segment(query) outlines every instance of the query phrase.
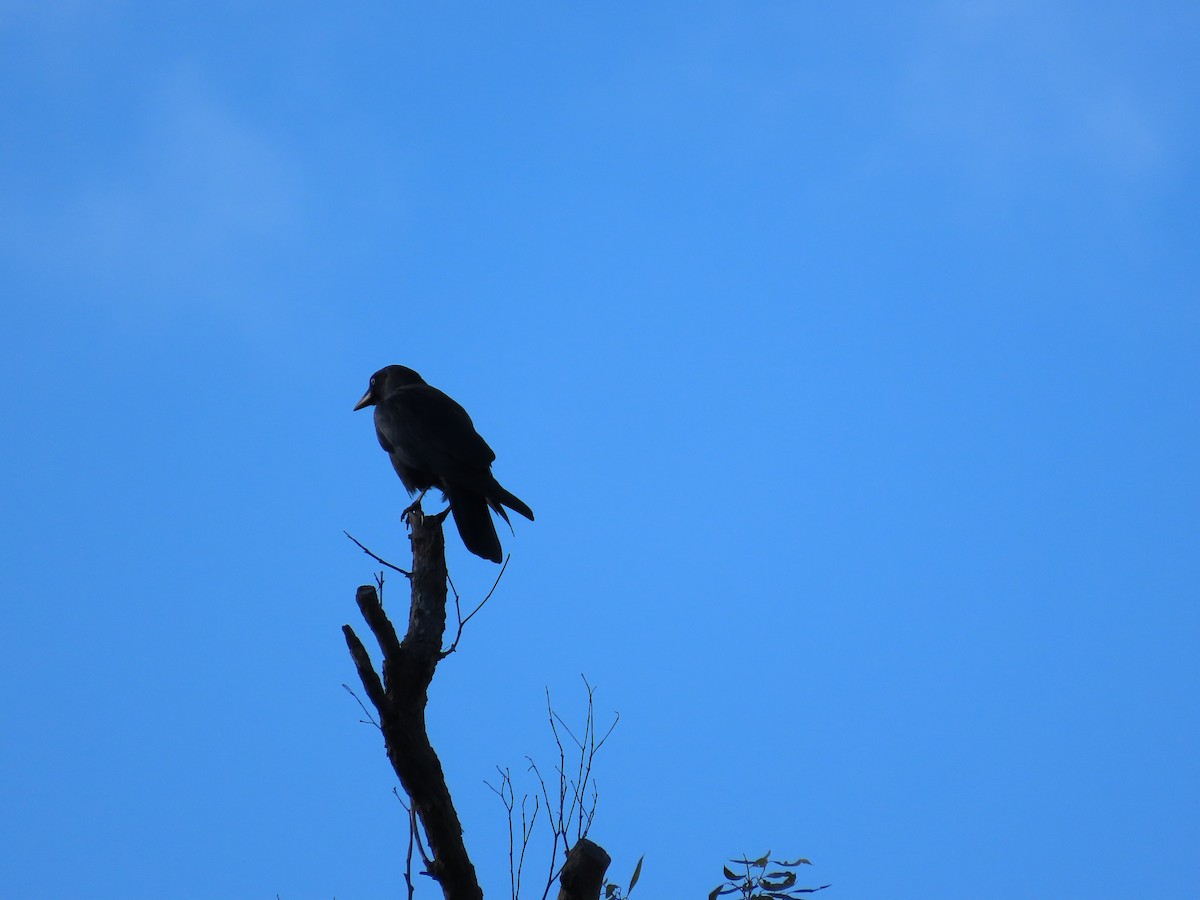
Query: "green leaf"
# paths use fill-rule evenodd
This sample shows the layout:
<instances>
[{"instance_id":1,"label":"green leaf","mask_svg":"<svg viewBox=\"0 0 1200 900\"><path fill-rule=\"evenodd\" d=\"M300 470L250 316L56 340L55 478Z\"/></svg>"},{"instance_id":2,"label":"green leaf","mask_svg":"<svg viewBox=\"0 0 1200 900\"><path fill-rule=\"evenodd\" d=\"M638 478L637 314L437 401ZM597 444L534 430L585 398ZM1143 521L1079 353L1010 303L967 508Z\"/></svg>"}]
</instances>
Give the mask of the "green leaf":
<instances>
[{"instance_id":1,"label":"green leaf","mask_svg":"<svg viewBox=\"0 0 1200 900\"><path fill-rule=\"evenodd\" d=\"M775 861L775 864L784 867L795 867L801 865L811 865L810 859L800 858L795 861L790 862L784 861Z\"/></svg>"},{"instance_id":2,"label":"green leaf","mask_svg":"<svg viewBox=\"0 0 1200 900\"><path fill-rule=\"evenodd\" d=\"M638 861L628 886L627 895L632 891L639 879L645 854L643 854Z\"/></svg>"},{"instance_id":3,"label":"green leaf","mask_svg":"<svg viewBox=\"0 0 1200 900\"><path fill-rule=\"evenodd\" d=\"M608 898L612 898L614 894L618 889L618 886L612 883L606 884L605 895Z\"/></svg>"},{"instance_id":4,"label":"green leaf","mask_svg":"<svg viewBox=\"0 0 1200 900\"><path fill-rule=\"evenodd\" d=\"M770 850L764 856L750 863L752 866L764 869L769 861Z\"/></svg>"},{"instance_id":5,"label":"green leaf","mask_svg":"<svg viewBox=\"0 0 1200 900\"><path fill-rule=\"evenodd\" d=\"M723 873L727 879L732 881L736 881L741 877L733 872L727 867L723 867ZM735 859L734 862L738 862Z\"/></svg>"},{"instance_id":6,"label":"green leaf","mask_svg":"<svg viewBox=\"0 0 1200 900\"><path fill-rule=\"evenodd\" d=\"M719 886L711 891L709 895L708 900L715 900L720 895L722 886Z\"/></svg>"},{"instance_id":7,"label":"green leaf","mask_svg":"<svg viewBox=\"0 0 1200 900\"><path fill-rule=\"evenodd\" d=\"M796 874L792 872L783 872L778 874L784 877L780 880L776 881L765 878L761 879L760 883L763 888L774 891L784 890L793 886L797 880Z\"/></svg>"}]
</instances>

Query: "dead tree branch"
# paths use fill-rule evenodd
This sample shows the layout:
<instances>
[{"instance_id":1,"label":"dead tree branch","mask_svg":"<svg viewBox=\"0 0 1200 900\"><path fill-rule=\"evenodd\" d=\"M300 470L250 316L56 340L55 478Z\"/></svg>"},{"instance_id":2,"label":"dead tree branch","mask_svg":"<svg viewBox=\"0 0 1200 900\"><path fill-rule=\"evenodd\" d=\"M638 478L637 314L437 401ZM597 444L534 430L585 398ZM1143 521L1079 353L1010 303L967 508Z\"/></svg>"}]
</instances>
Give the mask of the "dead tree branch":
<instances>
[{"instance_id":1,"label":"dead tree branch","mask_svg":"<svg viewBox=\"0 0 1200 900\"><path fill-rule=\"evenodd\" d=\"M413 556L410 615L407 631L402 641L382 607L375 585L360 585L355 596L360 611L378 644L382 655L381 676L375 669L367 651L349 624L343 627L344 637L367 695L377 711L388 757L412 804L412 809L427 837L429 847L428 872L440 885L446 900L482 900L482 891L463 842L462 827L451 798L439 760L429 740L425 723L427 691L440 657L446 622L447 580L442 523L446 513L425 517L417 504L409 518Z\"/></svg>"},{"instance_id":2,"label":"dead tree branch","mask_svg":"<svg viewBox=\"0 0 1200 900\"><path fill-rule=\"evenodd\" d=\"M611 861L609 854L592 841L582 837L575 845L569 853L560 875L560 889L557 900L598 900L603 883L605 873Z\"/></svg>"}]
</instances>

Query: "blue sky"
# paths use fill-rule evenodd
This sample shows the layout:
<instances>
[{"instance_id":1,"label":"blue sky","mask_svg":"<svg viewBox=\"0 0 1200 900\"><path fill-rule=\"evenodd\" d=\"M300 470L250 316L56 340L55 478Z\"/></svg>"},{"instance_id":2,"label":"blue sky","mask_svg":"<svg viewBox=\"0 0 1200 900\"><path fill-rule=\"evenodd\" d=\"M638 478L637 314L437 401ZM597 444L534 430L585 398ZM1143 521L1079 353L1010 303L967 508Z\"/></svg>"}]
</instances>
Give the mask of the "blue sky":
<instances>
[{"instance_id":1,"label":"blue sky","mask_svg":"<svg viewBox=\"0 0 1200 900\"><path fill-rule=\"evenodd\" d=\"M1042 2L527 4L8 2L0 3L0 377L5 456L0 574L4 602L0 894L10 898L397 897L405 831L379 740L340 685L355 680L339 626L357 620L353 590L375 571L341 530L402 561L404 495L356 402L374 368L404 362L463 403L498 454L495 473L538 514L503 540L514 556L501 588L434 682L429 717L488 897L508 887L503 810L484 784L498 766L551 758L543 690L577 721L584 673L622 722L599 760L600 811L592 836L612 853L618 882L647 854L637 898L704 896L725 858L766 850L809 857L830 898L1184 898L1200 893L1200 615L1198 597L1200 15L1194 5ZM465 597L482 596L496 570L450 541L450 567Z\"/></svg>"}]
</instances>

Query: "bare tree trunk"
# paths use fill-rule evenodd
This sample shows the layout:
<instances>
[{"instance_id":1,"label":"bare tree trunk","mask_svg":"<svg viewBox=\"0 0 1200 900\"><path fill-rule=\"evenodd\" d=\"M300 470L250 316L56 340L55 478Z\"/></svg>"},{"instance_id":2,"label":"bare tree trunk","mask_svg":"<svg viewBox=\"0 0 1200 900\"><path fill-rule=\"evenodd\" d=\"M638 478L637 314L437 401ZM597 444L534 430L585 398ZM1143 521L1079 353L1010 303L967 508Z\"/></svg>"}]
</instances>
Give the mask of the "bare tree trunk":
<instances>
[{"instance_id":1,"label":"bare tree trunk","mask_svg":"<svg viewBox=\"0 0 1200 900\"><path fill-rule=\"evenodd\" d=\"M429 740L425 722L427 690L440 659L446 620L447 580L442 524L445 513L425 518L417 507L410 517L413 564L408 632L401 642L384 611L374 585L364 585L357 589L356 601L382 652L382 680L374 669L368 653L350 625L343 626L344 636L366 693L378 711L387 755L419 818L429 842L428 873L440 883L446 900L482 900L482 891L463 842L462 830L439 760Z\"/></svg>"},{"instance_id":2,"label":"bare tree trunk","mask_svg":"<svg viewBox=\"0 0 1200 900\"><path fill-rule=\"evenodd\" d=\"M611 860L607 852L590 840L583 838L577 842L568 855L560 874L560 889L557 900L598 900L605 874Z\"/></svg>"}]
</instances>

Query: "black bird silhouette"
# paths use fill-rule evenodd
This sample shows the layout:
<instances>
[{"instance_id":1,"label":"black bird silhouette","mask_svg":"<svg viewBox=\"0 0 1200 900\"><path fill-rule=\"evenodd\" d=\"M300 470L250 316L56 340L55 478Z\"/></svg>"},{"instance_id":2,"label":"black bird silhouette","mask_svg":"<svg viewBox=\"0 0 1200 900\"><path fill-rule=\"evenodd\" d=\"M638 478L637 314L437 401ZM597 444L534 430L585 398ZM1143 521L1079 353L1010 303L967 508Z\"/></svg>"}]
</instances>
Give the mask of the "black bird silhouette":
<instances>
[{"instance_id":1,"label":"black bird silhouette","mask_svg":"<svg viewBox=\"0 0 1200 900\"><path fill-rule=\"evenodd\" d=\"M355 411L374 404L374 420L378 440L410 495L436 487L443 491L463 542L472 553L499 564L502 558L501 545L488 507L509 522L505 506L533 521L531 508L500 485L489 470L496 455L475 429L467 412L445 393L427 384L417 372L400 365L390 365L372 375L367 391L354 407Z\"/></svg>"}]
</instances>

